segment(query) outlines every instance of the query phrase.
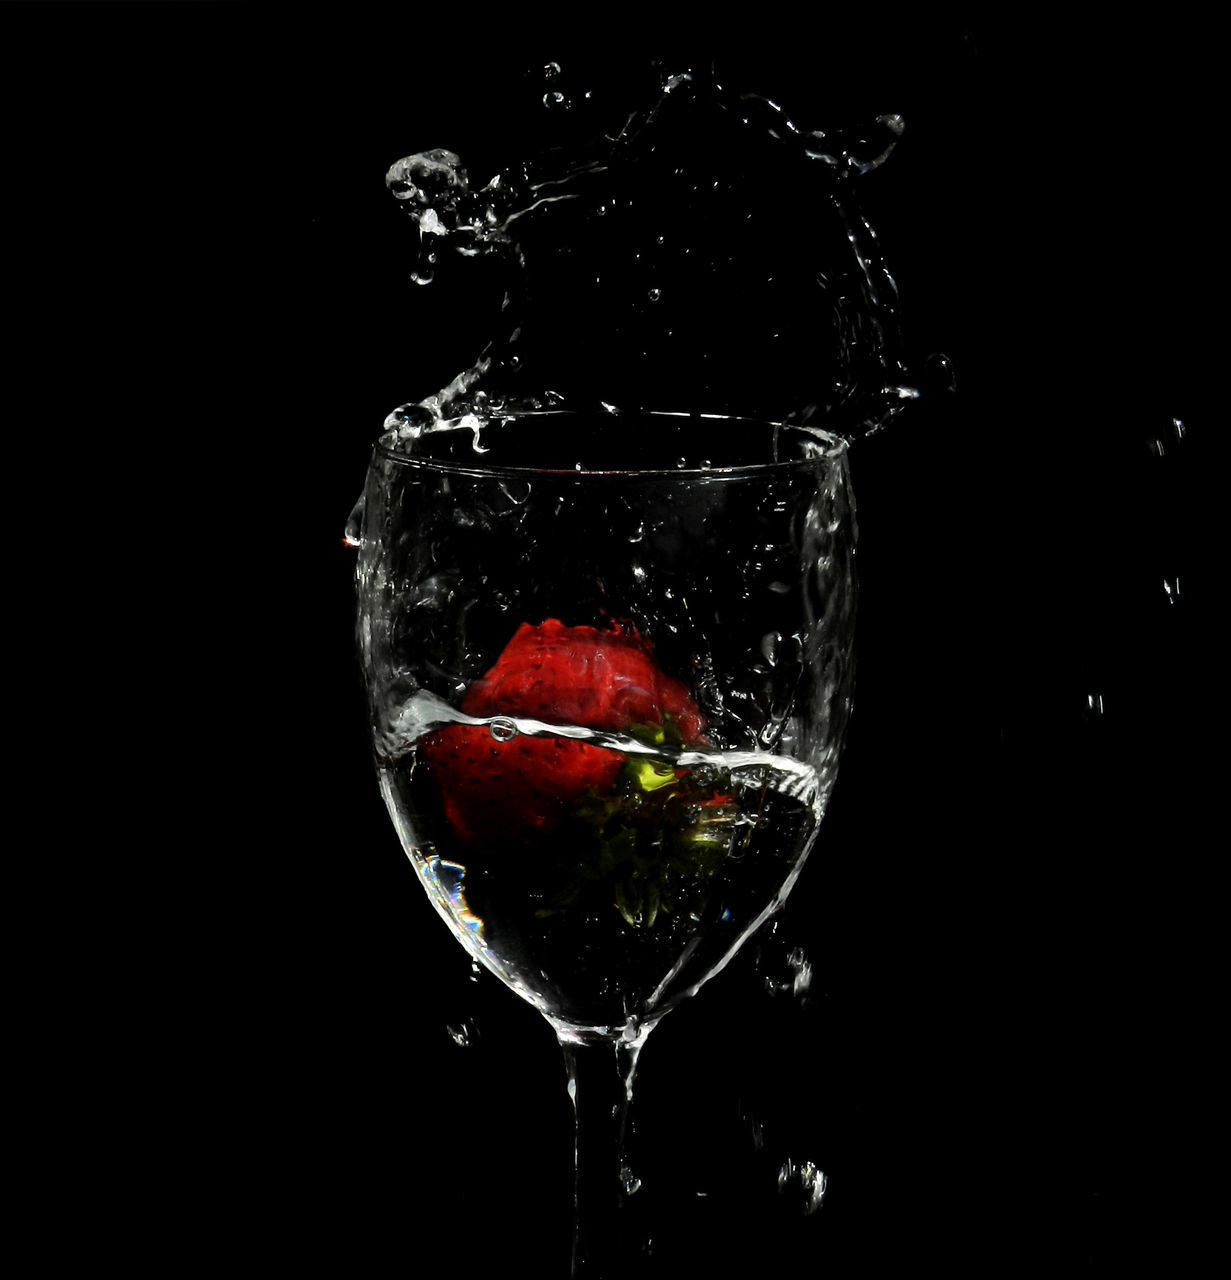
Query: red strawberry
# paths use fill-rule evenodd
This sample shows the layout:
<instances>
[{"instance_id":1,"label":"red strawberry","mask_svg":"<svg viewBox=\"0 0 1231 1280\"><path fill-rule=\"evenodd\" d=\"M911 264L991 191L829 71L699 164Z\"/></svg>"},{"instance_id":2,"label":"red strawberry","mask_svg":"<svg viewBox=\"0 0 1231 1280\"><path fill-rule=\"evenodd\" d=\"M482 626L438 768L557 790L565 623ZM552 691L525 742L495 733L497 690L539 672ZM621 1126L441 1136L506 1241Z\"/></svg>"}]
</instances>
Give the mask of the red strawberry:
<instances>
[{"instance_id":1,"label":"red strawberry","mask_svg":"<svg viewBox=\"0 0 1231 1280\"><path fill-rule=\"evenodd\" d=\"M462 711L474 716L508 715L582 727L620 731L643 725L660 725L671 716L685 742L700 741L705 722L684 684L663 674L654 663L649 645L631 628L568 627L553 618L537 626L523 623L491 669L470 688L462 702ZM571 739L518 736L506 742L496 741L485 726L451 725L425 737L420 749L438 786L446 816L459 838L491 845L516 842L548 832L558 825L568 808L590 790L609 790L626 759L622 754Z\"/></svg>"},{"instance_id":2,"label":"red strawberry","mask_svg":"<svg viewBox=\"0 0 1231 1280\"><path fill-rule=\"evenodd\" d=\"M649 646L631 626L626 632L617 622L608 631L588 626L569 627L552 618L535 627L523 622L491 670L469 689L461 708L470 715L520 715L597 729L623 730L633 725L662 723L665 714L675 718L685 741L697 740L705 722L683 683L664 675L654 663Z\"/></svg>"}]
</instances>

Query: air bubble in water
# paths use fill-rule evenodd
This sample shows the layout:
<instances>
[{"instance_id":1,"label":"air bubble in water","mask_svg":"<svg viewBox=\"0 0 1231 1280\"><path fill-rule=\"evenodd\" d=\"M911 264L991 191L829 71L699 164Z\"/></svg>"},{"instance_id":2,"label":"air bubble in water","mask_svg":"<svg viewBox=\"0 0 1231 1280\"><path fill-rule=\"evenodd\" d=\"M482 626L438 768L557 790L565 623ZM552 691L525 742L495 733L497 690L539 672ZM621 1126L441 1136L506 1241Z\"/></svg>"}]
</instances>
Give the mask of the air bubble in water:
<instances>
[{"instance_id":1,"label":"air bubble in water","mask_svg":"<svg viewBox=\"0 0 1231 1280\"><path fill-rule=\"evenodd\" d=\"M531 494L531 485L524 481L516 481L510 480L500 482L498 488L509 500L512 505L516 507L524 504Z\"/></svg>"},{"instance_id":2,"label":"air bubble in water","mask_svg":"<svg viewBox=\"0 0 1231 1280\"><path fill-rule=\"evenodd\" d=\"M515 721L507 717L496 717L489 722L489 733L496 742L508 742L518 735L518 728Z\"/></svg>"}]
</instances>

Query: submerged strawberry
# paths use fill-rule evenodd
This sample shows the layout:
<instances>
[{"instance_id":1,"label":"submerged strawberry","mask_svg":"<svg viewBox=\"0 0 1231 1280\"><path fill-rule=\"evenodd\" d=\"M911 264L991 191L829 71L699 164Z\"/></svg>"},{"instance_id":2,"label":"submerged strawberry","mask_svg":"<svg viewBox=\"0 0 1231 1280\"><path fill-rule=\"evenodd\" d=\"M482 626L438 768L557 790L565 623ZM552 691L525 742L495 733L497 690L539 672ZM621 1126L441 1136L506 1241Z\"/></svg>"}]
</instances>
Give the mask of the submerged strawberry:
<instances>
[{"instance_id":1,"label":"submerged strawberry","mask_svg":"<svg viewBox=\"0 0 1231 1280\"><path fill-rule=\"evenodd\" d=\"M655 664L650 647L635 630L615 624L604 630L589 626L569 627L552 618L537 626L522 623L493 668L469 689L461 708L470 715L520 715L598 729L623 730L635 725L657 725L672 716L686 742L698 739L705 723L699 709L682 683L663 674Z\"/></svg>"},{"instance_id":2,"label":"submerged strawberry","mask_svg":"<svg viewBox=\"0 0 1231 1280\"><path fill-rule=\"evenodd\" d=\"M569 627L552 618L539 625L522 624L492 668L465 694L461 710L478 718L505 715L599 730L625 731L670 728L671 736L682 743L701 741L705 719L684 685L659 670L648 645L633 628ZM506 742L494 739L486 726L450 725L424 738L421 751L437 784L446 818L463 841L490 844L517 843L552 830L589 793L604 793L614 785L626 759L623 754L569 738L516 736Z\"/></svg>"}]
</instances>

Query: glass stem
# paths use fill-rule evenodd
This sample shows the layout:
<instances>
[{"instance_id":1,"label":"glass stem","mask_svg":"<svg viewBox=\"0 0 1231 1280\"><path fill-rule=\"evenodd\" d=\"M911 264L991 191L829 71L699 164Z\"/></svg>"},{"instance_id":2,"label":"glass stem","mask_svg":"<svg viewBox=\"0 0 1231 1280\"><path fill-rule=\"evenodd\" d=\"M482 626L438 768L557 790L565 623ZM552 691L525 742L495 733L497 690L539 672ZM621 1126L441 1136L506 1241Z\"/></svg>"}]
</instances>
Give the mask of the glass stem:
<instances>
[{"instance_id":1,"label":"glass stem","mask_svg":"<svg viewBox=\"0 0 1231 1280\"><path fill-rule=\"evenodd\" d=\"M560 1037L575 1115L574 1228L571 1276L577 1280L621 1280L636 1273L637 1242L629 1217L627 1200L639 1185L628 1167L626 1154L633 1083L637 1060L647 1032L632 1041L579 1041Z\"/></svg>"}]
</instances>

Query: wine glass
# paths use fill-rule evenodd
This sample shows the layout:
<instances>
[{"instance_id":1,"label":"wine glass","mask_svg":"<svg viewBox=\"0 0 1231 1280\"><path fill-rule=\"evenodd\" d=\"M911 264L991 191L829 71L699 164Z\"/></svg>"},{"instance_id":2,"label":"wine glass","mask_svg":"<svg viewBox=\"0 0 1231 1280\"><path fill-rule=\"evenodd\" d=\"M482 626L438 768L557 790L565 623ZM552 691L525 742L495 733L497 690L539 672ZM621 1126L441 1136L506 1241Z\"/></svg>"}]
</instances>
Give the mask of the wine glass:
<instances>
[{"instance_id":1,"label":"wine glass","mask_svg":"<svg viewBox=\"0 0 1231 1280\"><path fill-rule=\"evenodd\" d=\"M620 1209L631 1189L622 1143L638 1053L655 1024L718 972L785 899L813 846L834 780L851 701L855 516L844 441L813 428L706 415L533 412L490 424L477 419L376 444L367 478L358 575L358 633L381 790L399 836L434 907L469 953L545 1016L563 1047L576 1116L574 1276L621 1275Z\"/></svg>"}]
</instances>

